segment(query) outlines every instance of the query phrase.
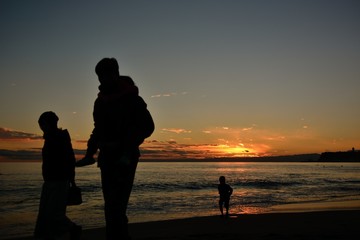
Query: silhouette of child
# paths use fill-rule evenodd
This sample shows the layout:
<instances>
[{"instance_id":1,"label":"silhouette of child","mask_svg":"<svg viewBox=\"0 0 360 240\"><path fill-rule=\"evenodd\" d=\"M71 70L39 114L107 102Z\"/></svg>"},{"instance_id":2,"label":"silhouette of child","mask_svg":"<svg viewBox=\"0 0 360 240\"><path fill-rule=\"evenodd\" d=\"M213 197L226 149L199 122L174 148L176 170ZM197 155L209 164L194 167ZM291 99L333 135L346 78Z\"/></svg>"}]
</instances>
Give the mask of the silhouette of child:
<instances>
[{"instance_id":1,"label":"silhouette of child","mask_svg":"<svg viewBox=\"0 0 360 240\"><path fill-rule=\"evenodd\" d=\"M75 224L66 216L66 212L68 193L70 184L75 184L75 157L71 142L70 136L67 130L62 130L57 127L57 123L59 119L54 112L44 112L40 117L38 121L40 127L43 132L44 144L42 151L42 174L44 182L42 188L39 210L34 233L34 238L47 239L56 239L68 234L71 240L76 240L80 239L81 230L81 226Z\"/></svg>"},{"instance_id":2,"label":"silhouette of child","mask_svg":"<svg viewBox=\"0 0 360 240\"><path fill-rule=\"evenodd\" d=\"M226 181L224 176L220 176L219 180L220 184L218 186L218 190L220 197L219 201L219 205L220 211L222 216L224 216L223 210L223 206L225 207L226 211L226 216L230 215L229 214L229 208L230 196L232 195L233 191L233 189L229 186L231 185L226 184Z\"/></svg>"}]
</instances>

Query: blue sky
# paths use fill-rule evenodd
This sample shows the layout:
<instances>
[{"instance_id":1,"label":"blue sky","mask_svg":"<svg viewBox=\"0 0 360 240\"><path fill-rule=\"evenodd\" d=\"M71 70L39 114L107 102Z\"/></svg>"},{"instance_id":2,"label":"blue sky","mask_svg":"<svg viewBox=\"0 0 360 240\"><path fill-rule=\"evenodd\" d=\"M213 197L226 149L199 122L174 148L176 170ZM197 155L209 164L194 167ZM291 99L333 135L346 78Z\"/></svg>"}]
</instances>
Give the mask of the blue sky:
<instances>
[{"instance_id":1,"label":"blue sky","mask_svg":"<svg viewBox=\"0 0 360 240\"><path fill-rule=\"evenodd\" d=\"M168 155L177 153L176 157L270 155L346 150L360 147L360 80L360 3L356 1L284 1L252 1L208 0L158 1L4 1L0 1L0 25L2 33L0 40L0 149L17 149L41 146L42 140L28 136L40 136L41 132L37 125L38 115L47 110L55 111L60 117L59 126L69 130L76 148L85 148L84 144L92 130L92 107L98 91L98 83L94 70L96 63L104 57L115 57L119 62L121 74L130 76L134 79L156 122L156 131L142 147L152 153L164 152Z\"/></svg>"}]
</instances>

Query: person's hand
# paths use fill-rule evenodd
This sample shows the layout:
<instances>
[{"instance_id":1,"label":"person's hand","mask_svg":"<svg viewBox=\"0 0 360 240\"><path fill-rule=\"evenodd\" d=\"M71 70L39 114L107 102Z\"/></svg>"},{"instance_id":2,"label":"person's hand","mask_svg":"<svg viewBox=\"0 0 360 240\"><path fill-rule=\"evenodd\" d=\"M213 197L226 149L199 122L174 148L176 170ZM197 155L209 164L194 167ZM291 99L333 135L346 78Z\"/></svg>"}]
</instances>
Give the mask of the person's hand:
<instances>
[{"instance_id":1,"label":"person's hand","mask_svg":"<svg viewBox=\"0 0 360 240\"><path fill-rule=\"evenodd\" d=\"M93 157L85 156L85 157L75 163L76 168L77 167L81 167L91 165L95 163L96 161Z\"/></svg>"},{"instance_id":2,"label":"person's hand","mask_svg":"<svg viewBox=\"0 0 360 240\"><path fill-rule=\"evenodd\" d=\"M76 185L75 180L71 180L70 183L70 185L76 187Z\"/></svg>"}]
</instances>

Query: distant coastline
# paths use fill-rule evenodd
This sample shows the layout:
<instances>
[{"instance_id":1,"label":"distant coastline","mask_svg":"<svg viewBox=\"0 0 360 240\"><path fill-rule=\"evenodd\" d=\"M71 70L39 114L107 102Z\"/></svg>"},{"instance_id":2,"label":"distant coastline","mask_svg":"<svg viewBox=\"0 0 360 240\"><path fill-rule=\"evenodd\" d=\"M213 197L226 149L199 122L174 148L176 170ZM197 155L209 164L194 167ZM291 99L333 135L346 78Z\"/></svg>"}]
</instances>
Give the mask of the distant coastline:
<instances>
[{"instance_id":1,"label":"distant coastline","mask_svg":"<svg viewBox=\"0 0 360 240\"><path fill-rule=\"evenodd\" d=\"M291 155L277 156L255 157L234 157L214 158L192 159L185 159L187 158L179 159L140 159L141 162L316 162L320 159L320 154L313 153L315 154L307 154Z\"/></svg>"},{"instance_id":2,"label":"distant coastline","mask_svg":"<svg viewBox=\"0 0 360 240\"><path fill-rule=\"evenodd\" d=\"M353 149L349 151L329 152L325 152L320 154L316 153L306 154L286 155L282 156L275 156L253 157L240 157L218 158L191 159L142 159L141 162L360 162L360 151L356 151Z\"/></svg>"},{"instance_id":3,"label":"distant coastline","mask_svg":"<svg viewBox=\"0 0 360 240\"><path fill-rule=\"evenodd\" d=\"M167 159L140 158L140 162L360 162L360 151L353 149L349 151L329 152L320 153L300 154L293 155L273 156L251 157L241 157L205 158L193 159L189 158ZM11 156L12 155L4 156L0 157L0 162L40 162L41 156L30 155L28 158L23 154L21 156L17 155Z\"/></svg>"}]
</instances>

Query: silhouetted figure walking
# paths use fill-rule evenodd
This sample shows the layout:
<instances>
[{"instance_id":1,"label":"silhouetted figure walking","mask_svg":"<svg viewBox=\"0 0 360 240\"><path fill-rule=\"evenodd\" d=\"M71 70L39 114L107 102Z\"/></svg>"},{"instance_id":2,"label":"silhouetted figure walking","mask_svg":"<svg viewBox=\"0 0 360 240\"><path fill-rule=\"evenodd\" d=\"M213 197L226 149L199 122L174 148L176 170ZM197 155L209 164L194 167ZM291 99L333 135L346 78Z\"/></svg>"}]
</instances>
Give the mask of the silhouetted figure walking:
<instances>
[{"instance_id":1,"label":"silhouetted figure walking","mask_svg":"<svg viewBox=\"0 0 360 240\"><path fill-rule=\"evenodd\" d=\"M106 234L106 239L109 240L129 239L128 232L128 220L126 214L128 202L132 188L136 169L140 155L139 146L145 139L151 135L154 130L154 123L150 114L144 101L138 94L138 89L131 78L126 76L120 76L118 62L113 58L104 58L96 66L95 71L100 82L99 93L94 105L93 117L94 119L94 128L89 140L86 154L84 158L77 163L77 166L83 166L95 163L93 156L99 148L98 165L101 170L102 187L105 206Z\"/></svg>"},{"instance_id":2,"label":"silhouetted figure walking","mask_svg":"<svg viewBox=\"0 0 360 240\"><path fill-rule=\"evenodd\" d=\"M224 176L220 176L219 180L220 184L218 186L218 190L220 197L219 201L219 205L220 211L222 216L224 216L223 210L223 206L225 207L226 211L226 216L230 215L229 214L229 208L230 196L232 195L233 191L233 189L229 186L231 185L226 184L226 181Z\"/></svg>"},{"instance_id":3,"label":"silhouetted figure walking","mask_svg":"<svg viewBox=\"0 0 360 240\"><path fill-rule=\"evenodd\" d=\"M76 240L80 239L81 227L72 222L66 215L66 210L68 194L70 184L75 184L75 158L71 142L70 136L67 130L62 130L57 127L58 118L54 112L44 112L40 117L38 121L40 127L44 133L45 142L42 151L42 173L44 181L42 189L39 210L34 235L35 238L44 239L56 239L69 232L71 240Z\"/></svg>"}]
</instances>

